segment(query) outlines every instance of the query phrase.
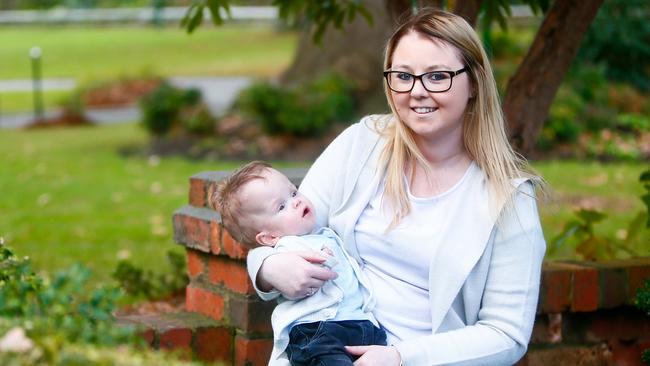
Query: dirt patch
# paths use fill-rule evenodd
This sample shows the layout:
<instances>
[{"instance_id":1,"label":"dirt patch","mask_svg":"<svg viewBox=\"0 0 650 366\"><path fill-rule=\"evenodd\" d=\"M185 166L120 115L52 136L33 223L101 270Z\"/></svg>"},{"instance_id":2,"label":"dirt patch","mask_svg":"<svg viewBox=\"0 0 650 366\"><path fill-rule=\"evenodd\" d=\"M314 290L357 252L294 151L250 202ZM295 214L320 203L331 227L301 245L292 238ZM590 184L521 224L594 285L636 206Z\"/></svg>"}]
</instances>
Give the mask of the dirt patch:
<instances>
[{"instance_id":1,"label":"dirt patch","mask_svg":"<svg viewBox=\"0 0 650 366\"><path fill-rule=\"evenodd\" d=\"M120 152L126 155L138 155L147 156L154 155L163 156L178 155L193 159L244 161L259 159L264 160L279 160L300 162L309 161L314 161L337 135L345 129L348 125L340 124L334 124L329 131L322 136L312 137L299 137L287 135L269 135L262 132L255 122L245 120L238 115L231 115L220 119L213 136L201 137L189 134L179 129L174 130L168 135L164 137L153 137L148 147L124 147Z\"/></svg>"},{"instance_id":2,"label":"dirt patch","mask_svg":"<svg viewBox=\"0 0 650 366\"><path fill-rule=\"evenodd\" d=\"M160 314L169 313L177 313L185 310L185 298L184 294L177 294L164 299L147 301L123 307L114 313L117 316L140 315Z\"/></svg>"},{"instance_id":3,"label":"dirt patch","mask_svg":"<svg viewBox=\"0 0 650 366\"><path fill-rule=\"evenodd\" d=\"M25 129L38 129L45 128L62 127L85 126L90 126L93 124L91 122L85 115L77 113L67 111L64 109L60 114L54 117L50 118L45 118L36 120L25 126Z\"/></svg>"},{"instance_id":4,"label":"dirt patch","mask_svg":"<svg viewBox=\"0 0 650 366\"><path fill-rule=\"evenodd\" d=\"M82 100L84 105L88 107L107 107L128 105L136 103L141 97L151 92L161 84L162 79L156 78L151 79L126 79L91 87L82 91Z\"/></svg>"}]
</instances>

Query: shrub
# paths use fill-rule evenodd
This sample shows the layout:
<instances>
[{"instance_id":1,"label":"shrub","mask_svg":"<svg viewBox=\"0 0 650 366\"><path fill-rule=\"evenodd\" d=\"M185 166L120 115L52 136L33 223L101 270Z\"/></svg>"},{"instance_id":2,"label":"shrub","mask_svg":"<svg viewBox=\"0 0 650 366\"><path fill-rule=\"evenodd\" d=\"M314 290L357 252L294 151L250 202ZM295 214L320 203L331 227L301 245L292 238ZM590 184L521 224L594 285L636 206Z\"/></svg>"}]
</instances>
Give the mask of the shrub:
<instances>
[{"instance_id":1,"label":"shrub","mask_svg":"<svg viewBox=\"0 0 650 366\"><path fill-rule=\"evenodd\" d=\"M128 294L135 296L143 296L149 299L153 299L160 298L185 288L188 282L186 271L185 257L181 254L169 250L166 255L171 268L161 273L156 273L152 271L138 268L128 261L124 260L119 262L117 267L112 276Z\"/></svg>"},{"instance_id":2,"label":"shrub","mask_svg":"<svg viewBox=\"0 0 650 366\"><path fill-rule=\"evenodd\" d=\"M353 87L349 80L334 74L325 74L315 80L289 88L284 88L265 82L254 84L241 94L238 102L241 109L245 114L259 122L263 130L270 134L280 134L285 133L300 136L315 136L325 131L335 122L339 122L351 118L354 110L354 100L352 94Z\"/></svg>"},{"instance_id":3,"label":"shrub","mask_svg":"<svg viewBox=\"0 0 650 366\"><path fill-rule=\"evenodd\" d=\"M608 214L600 211L588 209L581 209L575 212L576 218L566 223L561 233L548 242L547 256L554 257L561 252L565 254L572 252L578 255L584 260L604 260L616 258L622 253L630 257L638 257L647 250L637 251L633 248L646 248L650 234L650 169L641 173L639 180L645 192L640 197L644 206L628 224L624 239L601 236L596 229L598 223L608 218Z\"/></svg>"},{"instance_id":4,"label":"shrub","mask_svg":"<svg viewBox=\"0 0 650 366\"><path fill-rule=\"evenodd\" d=\"M140 101L143 116L142 122L146 129L152 134L156 136L162 136L170 132L173 128L178 128L194 134L202 134L211 133L214 127L215 120L201 101L202 98L200 90L194 89L183 90L174 87L167 82L162 82L159 87L143 97Z\"/></svg>"},{"instance_id":5,"label":"shrub","mask_svg":"<svg viewBox=\"0 0 650 366\"><path fill-rule=\"evenodd\" d=\"M643 90L650 91L650 78L647 60L650 59L650 23L647 19L650 15L650 3L646 0L605 0L586 35L578 54L574 61L575 65L582 65L586 62L604 65L608 78L630 83Z\"/></svg>"},{"instance_id":6,"label":"shrub","mask_svg":"<svg viewBox=\"0 0 650 366\"><path fill-rule=\"evenodd\" d=\"M12 351L4 350L0 352L0 364L5 365L173 365L187 364L167 354L161 354L139 348L143 343L133 327L115 324L112 314L122 293L116 286L103 286L89 288L87 281L91 272L78 264L51 277L35 274L28 258L18 258L10 248L0 244L0 337L5 341L9 332L14 336L10 345Z\"/></svg>"}]
</instances>

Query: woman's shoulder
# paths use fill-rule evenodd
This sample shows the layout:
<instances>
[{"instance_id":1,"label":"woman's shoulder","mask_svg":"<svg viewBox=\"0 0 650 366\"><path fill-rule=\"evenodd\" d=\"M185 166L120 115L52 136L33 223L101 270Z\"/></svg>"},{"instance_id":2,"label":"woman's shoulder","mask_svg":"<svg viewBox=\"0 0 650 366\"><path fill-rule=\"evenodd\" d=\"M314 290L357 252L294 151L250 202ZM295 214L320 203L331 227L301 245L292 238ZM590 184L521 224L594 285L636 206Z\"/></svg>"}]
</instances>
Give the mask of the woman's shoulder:
<instances>
[{"instance_id":1,"label":"woman's shoulder","mask_svg":"<svg viewBox=\"0 0 650 366\"><path fill-rule=\"evenodd\" d=\"M329 148L337 150L342 149L365 149L365 147L374 146L377 142L383 138L385 129L390 123L390 115L367 115L349 126L335 138Z\"/></svg>"}]
</instances>

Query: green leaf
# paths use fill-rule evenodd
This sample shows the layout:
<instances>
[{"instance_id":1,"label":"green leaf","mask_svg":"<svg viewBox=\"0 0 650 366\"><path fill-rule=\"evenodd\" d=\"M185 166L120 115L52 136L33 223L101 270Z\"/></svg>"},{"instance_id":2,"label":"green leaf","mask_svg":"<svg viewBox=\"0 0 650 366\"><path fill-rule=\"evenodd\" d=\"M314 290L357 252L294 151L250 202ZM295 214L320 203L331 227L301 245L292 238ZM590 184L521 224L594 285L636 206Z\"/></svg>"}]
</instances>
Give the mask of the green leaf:
<instances>
[{"instance_id":1,"label":"green leaf","mask_svg":"<svg viewBox=\"0 0 650 366\"><path fill-rule=\"evenodd\" d=\"M206 4L200 3L193 3L188 9L185 15L181 21L181 26L186 29L187 33L191 33L195 30L198 25L200 25L203 19L203 11Z\"/></svg>"},{"instance_id":2,"label":"green leaf","mask_svg":"<svg viewBox=\"0 0 650 366\"><path fill-rule=\"evenodd\" d=\"M581 219L585 222L585 223L589 225L603 220L603 219L608 216L604 213L596 210L586 209L581 209L575 214Z\"/></svg>"}]
</instances>

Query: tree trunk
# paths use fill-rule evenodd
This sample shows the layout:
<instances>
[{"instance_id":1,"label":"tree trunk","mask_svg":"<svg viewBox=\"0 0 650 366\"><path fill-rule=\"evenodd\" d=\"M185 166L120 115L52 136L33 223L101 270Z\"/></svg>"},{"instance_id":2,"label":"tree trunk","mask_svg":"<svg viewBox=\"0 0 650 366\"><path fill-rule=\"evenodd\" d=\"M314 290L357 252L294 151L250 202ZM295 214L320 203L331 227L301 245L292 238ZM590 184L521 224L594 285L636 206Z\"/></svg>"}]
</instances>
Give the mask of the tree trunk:
<instances>
[{"instance_id":1,"label":"tree trunk","mask_svg":"<svg viewBox=\"0 0 650 366\"><path fill-rule=\"evenodd\" d=\"M509 134L516 149L524 154L531 151L538 135L548 115L548 111L556 93L578 50L582 39L590 24L594 18L603 0L556 0L548 12L527 54L514 75L509 80L503 104L504 111L509 127Z\"/></svg>"},{"instance_id":2,"label":"tree trunk","mask_svg":"<svg viewBox=\"0 0 650 366\"><path fill-rule=\"evenodd\" d=\"M474 26L478 17L482 1L483 0L456 0L452 7L454 13L458 15L463 17L470 25Z\"/></svg>"},{"instance_id":3,"label":"tree trunk","mask_svg":"<svg viewBox=\"0 0 650 366\"><path fill-rule=\"evenodd\" d=\"M364 4L372 16L374 24L370 25L363 17L358 15L352 23L345 23L342 29L337 29L330 25L324 34L321 44L314 44L311 33L307 27L301 32L298 47L291 66L281 75L280 80L284 85L310 80L320 74L327 72L336 72L352 80L356 86L356 99L359 105L360 113L376 113L387 112L388 108L384 99L381 73L383 69L383 61L382 52L386 41L394 28L384 6L384 0L364 0Z\"/></svg>"}]
</instances>

